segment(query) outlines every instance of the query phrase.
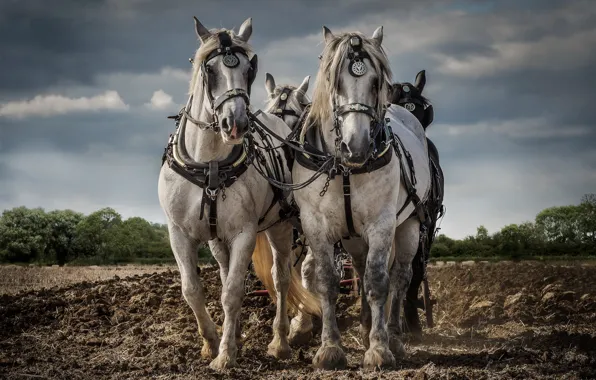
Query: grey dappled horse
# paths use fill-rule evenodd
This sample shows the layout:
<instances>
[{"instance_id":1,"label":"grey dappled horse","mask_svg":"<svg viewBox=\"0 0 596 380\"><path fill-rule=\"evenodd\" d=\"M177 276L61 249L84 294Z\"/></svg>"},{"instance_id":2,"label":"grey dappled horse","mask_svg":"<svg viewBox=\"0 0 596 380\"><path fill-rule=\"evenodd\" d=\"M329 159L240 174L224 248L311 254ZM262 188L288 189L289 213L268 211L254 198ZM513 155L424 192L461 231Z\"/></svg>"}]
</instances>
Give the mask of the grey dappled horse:
<instances>
[{"instance_id":1,"label":"grey dappled horse","mask_svg":"<svg viewBox=\"0 0 596 380\"><path fill-rule=\"evenodd\" d=\"M307 292L298 283L291 282L290 263L292 232L291 225L279 217L280 206L274 189L251 162L256 156L271 165L286 166L285 157L279 157L279 162L272 163L272 156L262 155L254 147L266 145L262 135L251 133L253 123L259 121L284 138L289 134L289 127L275 116L264 113L252 114L250 110L250 89L257 70L257 56L252 54L248 41L252 33L252 22L250 18L241 25L238 34L226 29L206 29L195 17L195 29L201 44L194 57L189 101L177 118L178 125L168 144L159 176L158 191L161 207L166 215L171 245L180 271L183 296L195 314L204 343L201 355L213 359L209 366L215 369L235 367L241 330L239 319L244 292L243 281L252 256L258 274L278 301L273 327L274 337L268 348L268 353L279 358L289 358L287 303L308 308ZM200 242L207 242L219 264L222 287L221 300L225 316L221 340L205 306L205 296L197 269L197 250ZM289 169L276 180L288 182L291 180ZM312 312L317 313L318 305L314 304Z\"/></svg>"},{"instance_id":2,"label":"grey dappled horse","mask_svg":"<svg viewBox=\"0 0 596 380\"><path fill-rule=\"evenodd\" d=\"M427 138L433 183L431 194L425 203L428 216L427 223L422 229L425 233L418 247L417 253L412 262L413 274L404 305L405 326L409 332L419 339L422 332L418 312L418 307L430 307L418 298L419 288L426 275L426 266L436 229L437 220L442 212L443 188L444 181L438 158L438 153L434 144ZM309 103L306 95L309 77L306 77L300 86L286 85L276 85L275 80L271 74L267 73L265 86L267 90L268 96L266 111L282 118L293 131L296 124ZM392 84L392 94L390 102L401 106L412 112L422 125L425 130L432 123L434 114L430 103L422 94L426 81L425 70L418 73L414 84L407 82ZM300 311L292 320L289 340L291 345L301 345L308 344L312 337L312 320L311 316ZM296 267L312 272L312 255L308 249L308 245L298 240L295 246L299 251L299 259L296 263ZM301 236L295 235L294 239L301 239ZM308 263L302 267L303 260Z\"/></svg>"},{"instance_id":3,"label":"grey dappled horse","mask_svg":"<svg viewBox=\"0 0 596 380\"><path fill-rule=\"evenodd\" d=\"M382 26L375 31L371 39L357 33L345 33L335 36L325 27L325 45L314 90L313 101L300 136L309 153L297 153L292 174L294 184L306 182L325 164L316 158L329 154L334 156L327 179L320 177L307 186L293 192L299 210L303 229L312 251L313 264L303 263L303 279L309 289L319 293L323 315L322 343L313 360L313 366L326 369L341 368L347 365L335 314L339 278L333 263L334 244L341 239L363 281L361 320L363 342L367 348L363 362L365 368L395 365L395 356L401 356L406 352L399 338L400 328L399 322L400 310L412 273L411 263L417 251L422 211L413 205L425 200L430 188L429 162L424 131L420 123L409 111L397 106L387 106L391 79L390 67L382 46ZM387 123L382 119L383 115L390 119Z\"/></svg>"}]
</instances>

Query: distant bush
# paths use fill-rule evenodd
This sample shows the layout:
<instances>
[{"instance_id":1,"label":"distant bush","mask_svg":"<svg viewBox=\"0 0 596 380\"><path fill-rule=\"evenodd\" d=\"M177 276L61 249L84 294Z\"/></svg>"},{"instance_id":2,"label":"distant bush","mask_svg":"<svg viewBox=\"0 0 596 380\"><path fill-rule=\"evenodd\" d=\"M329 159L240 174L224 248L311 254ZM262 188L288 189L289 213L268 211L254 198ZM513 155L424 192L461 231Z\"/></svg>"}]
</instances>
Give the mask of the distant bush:
<instances>
[{"instance_id":1,"label":"distant bush","mask_svg":"<svg viewBox=\"0 0 596 380\"><path fill-rule=\"evenodd\" d=\"M165 225L151 223L140 217L133 217L123 221L120 214L110 208L103 208L86 216L71 210L58 210L47 212L40 208L29 209L25 207L17 207L10 210L5 210L0 217L0 262L11 263L24 263L84 265L100 265L130 263L150 264L165 263L176 263L170 245L168 231ZM204 249L199 253L203 261L209 261L210 251Z\"/></svg>"},{"instance_id":2,"label":"distant bush","mask_svg":"<svg viewBox=\"0 0 596 380\"><path fill-rule=\"evenodd\" d=\"M113 208L103 208L86 216L71 210L56 210L47 212L40 208L17 207L10 210L5 210L0 217L0 263L20 263L86 265L100 265L129 263L150 264L175 263L170 245L167 225L151 223L140 217L134 217L124 220ZM437 236L431 248L431 258L476 258L485 260L504 257L514 259L532 257L543 259L550 257L596 256L596 194L587 194L581 200L580 204L547 208L537 215L535 221L508 225L491 235L483 225L478 227L476 235L457 240L443 235ZM207 245L201 245L197 253L200 263L216 263Z\"/></svg>"}]
</instances>

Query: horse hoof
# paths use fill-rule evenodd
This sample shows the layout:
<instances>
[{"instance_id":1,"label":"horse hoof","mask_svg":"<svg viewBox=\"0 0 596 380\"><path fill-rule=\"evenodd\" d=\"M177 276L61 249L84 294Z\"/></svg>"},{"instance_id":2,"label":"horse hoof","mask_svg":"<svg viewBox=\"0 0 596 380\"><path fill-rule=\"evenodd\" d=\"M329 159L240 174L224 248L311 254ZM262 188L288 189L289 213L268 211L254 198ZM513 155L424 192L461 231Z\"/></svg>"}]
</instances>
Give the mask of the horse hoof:
<instances>
[{"instance_id":1,"label":"horse hoof","mask_svg":"<svg viewBox=\"0 0 596 380\"><path fill-rule=\"evenodd\" d=\"M291 357L291 350L288 344L283 344L278 340L274 340L268 345L268 349L267 354L274 357L278 359L287 359Z\"/></svg>"},{"instance_id":2,"label":"horse hoof","mask_svg":"<svg viewBox=\"0 0 596 380\"><path fill-rule=\"evenodd\" d=\"M305 346L309 344L312 339L313 335L312 331L313 327L311 320L304 317L300 318L300 315L291 319L290 328L290 332L288 336L289 344L292 346Z\"/></svg>"},{"instance_id":3,"label":"horse hoof","mask_svg":"<svg viewBox=\"0 0 596 380\"><path fill-rule=\"evenodd\" d=\"M237 366L237 363L235 359L224 353L218 355L209 365L210 368L216 370L223 370L235 367Z\"/></svg>"},{"instance_id":4,"label":"horse hoof","mask_svg":"<svg viewBox=\"0 0 596 380\"><path fill-rule=\"evenodd\" d=\"M363 364L364 369L369 370L382 369L386 369L395 367L395 359L393 355L389 349L377 346L372 348L368 349L365 353Z\"/></svg>"},{"instance_id":5,"label":"horse hoof","mask_svg":"<svg viewBox=\"0 0 596 380\"><path fill-rule=\"evenodd\" d=\"M412 344L420 344L422 341L422 332L420 331L416 332L410 332L410 341L408 341Z\"/></svg>"},{"instance_id":6,"label":"horse hoof","mask_svg":"<svg viewBox=\"0 0 596 380\"><path fill-rule=\"evenodd\" d=\"M303 332L291 330L293 331L290 331L290 335L288 336L289 344L292 346L307 346L310 342L312 340L313 334L311 330L307 331L301 331Z\"/></svg>"},{"instance_id":7,"label":"horse hoof","mask_svg":"<svg viewBox=\"0 0 596 380\"><path fill-rule=\"evenodd\" d=\"M218 348L219 344L218 342L210 343L206 340L204 340L201 352L201 357L205 359L215 359L218 355Z\"/></svg>"},{"instance_id":8,"label":"horse hoof","mask_svg":"<svg viewBox=\"0 0 596 380\"><path fill-rule=\"evenodd\" d=\"M390 337L389 342L389 347L393 355L396 359L401 359L405 357L406 355L406 351L405 346L399 338L399 337L395 336L394 337Z\"/></svg>"},{"instance_id":9,"label":"horse hoof","mask_svg":"<svg viewBox=\"0 0 596 380\"><path fill-rule=\"evenodd\" d=\"M328 345L324 346L321 346L313 359L313 367L326 370L339 370L343 369L347 367L347 360L345 354L342 349L338 346L333 346Z\"/></svg>"}]
</instances>

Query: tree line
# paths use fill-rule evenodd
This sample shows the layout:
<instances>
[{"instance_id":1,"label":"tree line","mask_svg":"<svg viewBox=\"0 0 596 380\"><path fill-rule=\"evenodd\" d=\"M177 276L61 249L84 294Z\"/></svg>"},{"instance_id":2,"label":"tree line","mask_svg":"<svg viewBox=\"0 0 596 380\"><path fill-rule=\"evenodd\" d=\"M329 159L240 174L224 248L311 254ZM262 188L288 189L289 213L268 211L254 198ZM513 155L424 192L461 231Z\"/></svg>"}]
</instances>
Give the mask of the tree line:
<instances>
[{"instance_id":1,"label":"tree line","mask_svg":"<svg viewBox=\"0 0 596 380\"><path fill-rule=\"evenodd\" d=\"M526 222L519 224L511 224L503 227L500 231L490 234L484 226L478 226L476 235L459 240L452 239L444 235L437 236L431 249L431 258L458 257L480 258L503 257L517 258L530 257L575 256L596 255L596 194L585 194L578 205L557 206L544 209L536 217L534 222Z\"/></svg>"},{"instance_id":2,"label":"tree line","mask_svg":"<svg viewBox=\"0 0 596 380\"><path fill-rule=\"evenodd\" d=\"M70 210L56 210L47 212L40 208L17 207L3 212L0 218L0 261L7 263L74 264L112 264L132 262L143 263L173 262L174 258L170 247L167 226L149 222L141 217L134 217L123 220L121 215L112 208L104 208L87 215Z\"/></svg>"},{"instance_id":3,"label":"tree line","mask_svg":"<svg viewBox=\"0 0 596 380\"><path fill-rule=\"evenodd\" d=\"M56 210L47 212L41 208L29 208L21 206L3 212L0 218L0 262L8 263L73 264L112 264L132 262L147 263L174 262L166 225L149 222L141 217L133 217L123 220L122 216L112 208L104 208L87 215L70 210ZM478 227L476 235L459 240L452 239L442 234L435 239L431 252L431 258L463 257L470 258L508 257L515 258L544 256L577 256L596 255L596 194L586 194L578 205L550 207L540 212L534 221L504 226L500 231L490 234L484 226ZM202 246L198 253L201 260L211 260L207 246Z\"/></svg>"}]
</instances>

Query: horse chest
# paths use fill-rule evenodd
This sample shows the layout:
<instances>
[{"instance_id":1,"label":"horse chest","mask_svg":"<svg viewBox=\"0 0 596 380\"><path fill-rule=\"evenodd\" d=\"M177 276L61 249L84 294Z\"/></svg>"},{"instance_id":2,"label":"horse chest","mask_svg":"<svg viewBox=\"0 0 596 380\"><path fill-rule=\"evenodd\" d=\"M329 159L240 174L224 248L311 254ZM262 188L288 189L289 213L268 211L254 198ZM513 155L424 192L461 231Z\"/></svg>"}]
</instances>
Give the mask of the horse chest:
<instances>
[{"instance_id":1,"label":"horse chest","mask_svg":"<svg viewBox=\"0 0 596 380\"><path fill-rule=\"evenodd\" d=\"M205 204L202 218L200 218L201 212L201 204L204 196L203 189L179 177L175 172L164 174L160 180L160 187L167 191L159 191L168 195L164 197L160 196L160 200L169 220L181 228L188 236L201 241L211 240L208 218L209 214L209 206ZM267 189L260 183L241 177L231 186L218 194L217 199L217 229L218 237L223 239L234 236L252 224L256 225L258 218L259 210L266 201Z\"/></svg>"},{"instance_id":2,"label":"horse chest","mask_svg":"<svg viewBox=\"0 0 596 380\"><path fill-rule=\"evenodd\" d=\"M376 222L379 218L395 216L397 205L398 186L394 179L399 177L399 170L395 167L388 166L372 174L361 174L351 176L350 187L351 212L355 227L359 231L363 230L367 224ZM345 235L347 230L347 225L342 176L338 175L335 179L330 181L327 190L323 196L319 195L325 186L326 177L320 178L306 188L295 192L296 201L301 211L301 218L303 222L310 223L332 231L336 234ZM312 173L300 168L294 172L297 182L308 178Z\"/></svg>"}]
</instances>

